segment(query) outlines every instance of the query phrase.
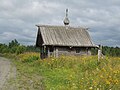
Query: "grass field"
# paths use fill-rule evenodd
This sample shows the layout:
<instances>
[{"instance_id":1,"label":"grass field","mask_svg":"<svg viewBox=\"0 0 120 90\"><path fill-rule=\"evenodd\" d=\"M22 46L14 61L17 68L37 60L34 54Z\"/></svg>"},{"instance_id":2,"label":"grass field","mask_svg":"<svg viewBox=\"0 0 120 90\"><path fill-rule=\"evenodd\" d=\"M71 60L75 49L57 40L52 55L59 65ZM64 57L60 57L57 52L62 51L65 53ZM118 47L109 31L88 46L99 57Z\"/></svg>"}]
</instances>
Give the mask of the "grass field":
<instances>
[{"instance_id":1,"label":"grass field","mask_svg":"<svg viewBox=\"0 0 120 90\"><path fill-rule=\"evenodd\" d=\"M38 90L42 89L47 90L120 90L120 57L105 57L98 62L97 61L97 56L81 56L77 57L73 56L62 56L58 58L49 58L42 60L39 59L39 54L37 53L24 53L26 54L21 54L14 59L13 61L19 73L17 76L19 85L19 88L29 90Z\"/></svg>"}]
</instances>

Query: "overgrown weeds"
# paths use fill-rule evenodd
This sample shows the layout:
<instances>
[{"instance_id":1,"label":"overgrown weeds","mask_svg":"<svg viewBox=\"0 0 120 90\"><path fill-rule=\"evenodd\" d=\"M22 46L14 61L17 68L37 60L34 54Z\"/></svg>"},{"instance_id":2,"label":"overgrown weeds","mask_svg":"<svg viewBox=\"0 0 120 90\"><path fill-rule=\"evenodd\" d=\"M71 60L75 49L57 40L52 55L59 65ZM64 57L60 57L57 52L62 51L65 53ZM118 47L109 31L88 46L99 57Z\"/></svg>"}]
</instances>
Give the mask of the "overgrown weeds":
<instances>
[{"instance_id":1,"label":"overgrown weeds","mask_svg":"<svg viewBox=\"0 0 120 90\"><path fill-rule=\"evenodd\" d=\"M46 90L108 90L110 89L115 90L119 90L120 88L120 58L118 57L105 57L103 60L102 58L99 64L98 64L97 60L97 56L78 56L80 57L72 56L62 56L58 58L53 58L53 57L42 60L32 60L32 63L29 63L23 62L20 64L25 65L25 68L30 68L26 71L32 74L33 73L39 75L41 75L43 78L44 86ZM25 54L22 55L21 60L23 59L24 61L24 55L27 55ZM21 67L18 68L21 69ZM29 57L28 58L29 60Z\"/></svg>"},{"instance_id":2,"label":"overgrown weeds","mask_svg":"<svg viewBox=\"0 0 120 90\"><path fill-rule=\"evenodd\" d=\"M13 55L13 59L15 57L14 63L16 66L18 72L19 72L18 76L19 86L20 89L39 90L41 89L50 90L111 90L120 90L120 57L104 57L103 60L102 58L98 64L97 60L97 56L77 56L79 57L73 56L62 56L58 58L51 57L43 60L39 59L39 53L24 53L26 54L21 54L17 56Z\"/></svg>"}]
</instances>

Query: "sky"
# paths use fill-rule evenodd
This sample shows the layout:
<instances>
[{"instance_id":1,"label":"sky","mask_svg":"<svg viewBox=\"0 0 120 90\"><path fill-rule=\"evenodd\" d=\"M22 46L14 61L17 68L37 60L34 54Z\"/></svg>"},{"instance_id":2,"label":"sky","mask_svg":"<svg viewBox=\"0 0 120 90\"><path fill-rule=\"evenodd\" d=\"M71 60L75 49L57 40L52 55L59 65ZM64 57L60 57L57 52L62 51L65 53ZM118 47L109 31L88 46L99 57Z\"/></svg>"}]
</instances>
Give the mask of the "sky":
<instances>
[{"instance_id":1,"label":"sky","mask_svg":"<svg viewBox=\"0 0 120 90\"><path fill-rule=\"evenodd\" d=\"M94 43L98 45L98 44L110 46L116 46L120 47L120 0L0 0L0 43L7 43L14 39L17 39L21 44L26 45L35 45L37 33L37 28L35 25L39 24L40 25L62 25L63 27L63 20L65 16L65 9L69 9L68 15L70 22L70 26L81 27L86 27L90 29L88 31Z\"/></svg>"}]
</instances>

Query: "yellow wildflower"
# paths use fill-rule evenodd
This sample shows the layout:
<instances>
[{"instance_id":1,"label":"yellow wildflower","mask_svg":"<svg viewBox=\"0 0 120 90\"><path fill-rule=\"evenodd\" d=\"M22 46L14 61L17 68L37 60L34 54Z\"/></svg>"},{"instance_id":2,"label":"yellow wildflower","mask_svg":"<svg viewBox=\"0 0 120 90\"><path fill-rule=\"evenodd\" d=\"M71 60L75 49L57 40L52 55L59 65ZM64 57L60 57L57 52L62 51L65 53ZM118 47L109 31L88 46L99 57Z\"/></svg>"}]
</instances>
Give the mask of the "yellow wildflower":
<instances>
[{"instance_id":1,"label":"yellow wildflower","mask_svg":"<svg viewBox=\"0 0 120 90\"><path fill-rule=\"evenodd\" d=\"M110 66L110 70L112 71L113 70Z\"/></svg>"},{"instance_id":2,"label":"yellow wildflower","mask_svg":"<svg viewBox=\"0 0 120 90\"><path fill-rule=\"evenodd\" d=\"M101 74L100 77L100 78L104 78Z\"/></svg>"},{"instance_id":3,"label":"yellow wildflower","mask_svg":"<svg viewBox=\"0 0 120 90\"><path fill-rule=\"evenodd\" d=\"M108 77L111 78L111 76Z\"/></svg>"},{"instance_id":4,"label":"yellow wildflower","mask_svg":"<svg viewBox=\"0 0 120 90\"><path fill-rule=\"evenodd\" d=\"M93 90L93 87L89 87L89 90Z\"/></svg>"},{"instance_id":5,"label":"yellow wildflower","mask_svg":"<svg viewBox=\"0 0 120 90\"><path fill-rule=\"evenodd\" d=\"M96 87L97 83L97 82L93 81L93 83Z\"/></svg>"},{"instance_id":6,"label":"yellow wildflower","mask_svg":"<svg viewBox=\"0 0 120 90\"><path fill-rule=\"evenodd\" d=\"M109 85L110 85L110 83L107 79L106 81L106 84Z\"/></svg>"},{"instance_id":7,"label":"yellow wildflower","mask_svg":"<svg viewBox=\"0 0 120 90\"><path fill-rule=\"evenodd\" d=\"M97 90L100 90L98 87Z\"/></svg>"},{"instance_id":8,"label":"yellow wildflower","mask_svg":"<svg viewBox=\"0 0 120 90\"><path fill-rule=\"evenodd\" d=\"M102 67L102 71L106 72L107 71L103 68Z\"/></svg>"},{"instance_id":9,"label":"yellow wildflower","mask_svg":"<svg viewBox=\"0 0 120 90\"><path fill-rule=\"evenodd\" d=\"M115 70L115 71L112 72L116 74L119 73L119 70Z\"/></svg>"},{"instance_id":10,"label":"yellow wildflower","mask_svg":"<svg viewBox=\"0 0 120 90\"><path fill-rule=\"evenodd\" d=\"M115 82L113 83L118 84L119 81L117 79L113 81Z\"/></svg>"}]
</instances>

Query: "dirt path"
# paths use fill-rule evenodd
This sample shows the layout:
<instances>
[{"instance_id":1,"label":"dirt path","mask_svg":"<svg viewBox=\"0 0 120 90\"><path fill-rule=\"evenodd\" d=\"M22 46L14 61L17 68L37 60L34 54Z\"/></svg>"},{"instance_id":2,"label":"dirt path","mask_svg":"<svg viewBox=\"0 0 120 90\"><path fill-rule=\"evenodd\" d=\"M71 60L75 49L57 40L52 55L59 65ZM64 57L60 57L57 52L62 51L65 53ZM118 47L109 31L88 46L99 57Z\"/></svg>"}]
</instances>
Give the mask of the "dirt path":
<instances>
[{"instance_id":1,"label":"dirt path","mask_svg":"<svg viewBox=\"0 0 120 90\"><path fill-rule=\"evenodd\" d=\"M0 90L15 90L15 83L16 73L16 69L12 64L10 61L11 60L5 59L7 58L0 57Z\"/></svg>"}]
</instances>

